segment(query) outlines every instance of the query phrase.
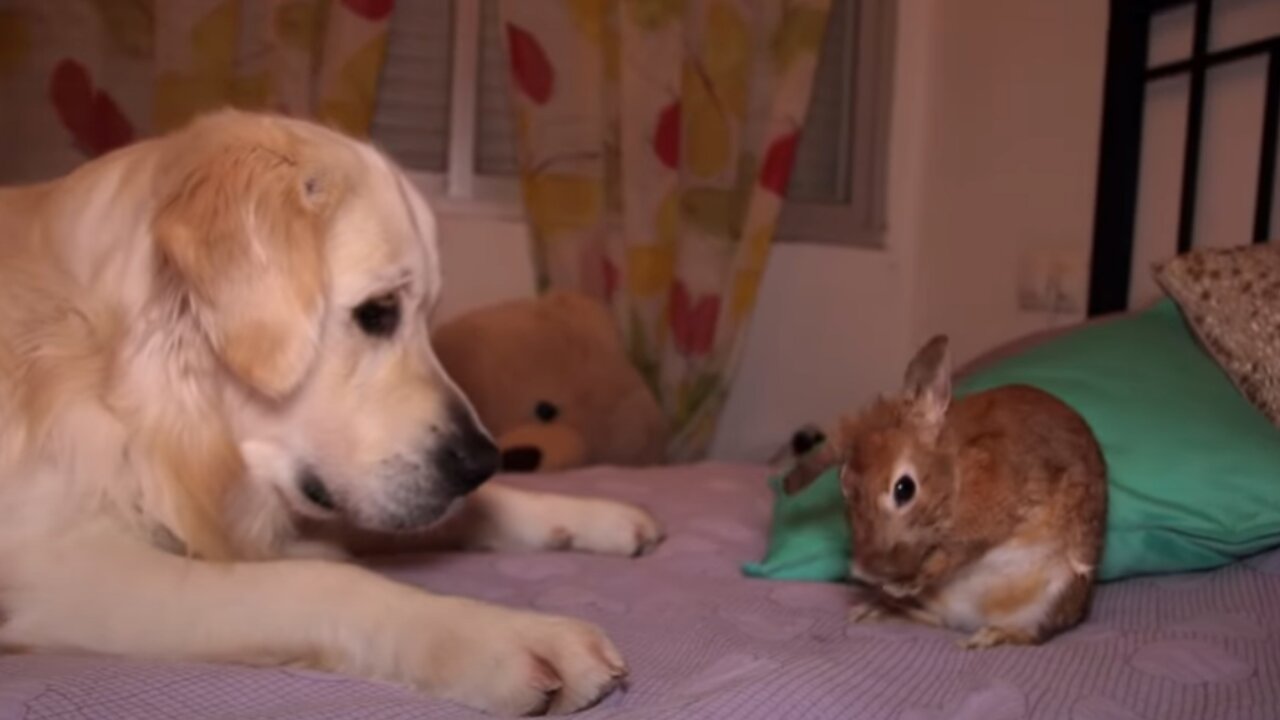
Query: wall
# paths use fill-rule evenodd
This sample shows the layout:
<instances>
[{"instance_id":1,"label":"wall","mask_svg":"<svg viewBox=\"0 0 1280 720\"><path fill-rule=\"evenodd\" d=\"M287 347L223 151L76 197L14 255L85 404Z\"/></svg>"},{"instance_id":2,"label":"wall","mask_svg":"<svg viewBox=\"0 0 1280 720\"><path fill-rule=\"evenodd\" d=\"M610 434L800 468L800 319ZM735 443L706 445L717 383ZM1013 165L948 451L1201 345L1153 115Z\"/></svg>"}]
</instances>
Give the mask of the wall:
<instances>
[{"instance_id":1,"label":"wall","mask_svg":"<svg viewBox=\"0 0 1280 720\"><path fill-rule=\"evenodd\" d=\"M440 249L443 272L443 290L433 315L433 321L439 323L468 310L515 298L530 297L535 293L531 250L526 228L520 218L487 216L480 212L454 211L447 210L438 213Z\"/></svg>"},{"instance_id":2,"label":"wall","mask_svg":"<svg viewBox=\"0 0 1280 720\"><path fill-rule=\"evenodd\" d=\"M916 344L934 332L949 332L958 362L1013 337L1048 324L1076 319L1081 313L1060 317L1020 310L1017 301L1020 270L1056 258L1065 263L1067 289L1080 301L1085 297L1092 228L1108 13L1106 0L933 0L936 40L926 157L927 161L919 251Z\"/></svg>"},{"instance_id":3,"label":"wall","mask_svg":"<svg viewBox=\"0 0 1280 720\"><path fill-rule=\"evenodd\" d=\"M950 332L960 361L1027 331L1080 318L1084 306L1093 224L1109 4L1107 0L900 0L903 6L925 2L933 7L935 50L930 95L922 224L920 230L914 344L933 332ZM1266 59L1260 57L1219 67L1207 73L1194 242L1196 247L1237 245L1250 242L1263 112ZM1130 307L1139 307L1161 295L1151 273L1152 264L1175 255L1185 134L1187 82L1185 77L1158 82L1146 88L1140 189L1136 219ZM1257 40L1280 28L1280 4L1273 0L1234 0L1215 4L1209 32L1209 51ZM1064 289L1075 298L1076 311L1057 316L1019 309L1019 282L1056 263L1063 268ZM1190 53L1194 7L1188 5L1158 15L1151 32L1153 64L1183 58ZM1276 188L1273 216L1280 217L1280 187Z\"/></svg>"}]
</instances>

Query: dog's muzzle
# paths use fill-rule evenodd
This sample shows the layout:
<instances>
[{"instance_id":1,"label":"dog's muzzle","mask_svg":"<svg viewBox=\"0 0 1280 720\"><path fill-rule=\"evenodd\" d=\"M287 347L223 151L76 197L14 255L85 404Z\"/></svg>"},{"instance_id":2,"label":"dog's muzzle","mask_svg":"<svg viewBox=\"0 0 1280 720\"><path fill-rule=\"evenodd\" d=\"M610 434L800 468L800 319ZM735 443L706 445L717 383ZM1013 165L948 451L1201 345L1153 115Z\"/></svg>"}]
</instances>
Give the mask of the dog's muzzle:
<instances>
[{"instance_id":1,"label":"dog's muzzle","mask_svg":"<svg viewBox=\"0 0 1280 720\"><path fill-rule=\"evenodd\" d=\"M306 467L296 477L298 495L320 516L345 515L359 526L372 530L400 532L426 528L442 517L457 499L470 493L498 471L501 458L499 449L493 440L472 418L470 413L461 410L450 413L450 421L432 429L433 441L428 449L415 460L400 458L387 464L389 471L370 487L372 503L335 491L321 473Z\"/></svg>"}]
</instances>

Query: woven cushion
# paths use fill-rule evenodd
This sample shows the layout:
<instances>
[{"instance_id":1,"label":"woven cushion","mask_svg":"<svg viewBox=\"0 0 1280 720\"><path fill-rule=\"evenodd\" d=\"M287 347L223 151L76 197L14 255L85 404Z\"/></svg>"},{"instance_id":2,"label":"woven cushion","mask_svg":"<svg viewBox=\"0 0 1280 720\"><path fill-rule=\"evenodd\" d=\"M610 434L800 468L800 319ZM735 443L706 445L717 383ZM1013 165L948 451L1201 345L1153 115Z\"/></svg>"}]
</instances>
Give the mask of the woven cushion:
<instances>
[{"instance_id":1,"label":"woven cushion","mask_svg":"<svg viewBox=\"0 0 1280 720\"><path fill-rule=\"evenodd\" d=\"M1177 303L1203 345L1240 391L1274 423L1280 426L1280 246L1263 244L1229 249L1201 249L1182 255L1156 268L1155 278Z\"/></svg>"}]
</instances>

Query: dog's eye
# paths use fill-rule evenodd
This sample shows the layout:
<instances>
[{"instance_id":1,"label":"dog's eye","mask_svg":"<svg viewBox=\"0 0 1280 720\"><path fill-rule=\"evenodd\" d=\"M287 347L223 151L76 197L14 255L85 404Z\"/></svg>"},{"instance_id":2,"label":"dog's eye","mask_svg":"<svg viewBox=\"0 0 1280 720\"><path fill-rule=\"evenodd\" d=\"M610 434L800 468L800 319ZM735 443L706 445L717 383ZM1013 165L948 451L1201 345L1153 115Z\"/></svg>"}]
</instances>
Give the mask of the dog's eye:
<instances>
[{"instance_id":1,"label":"dog's eye","mask_svg":"<svg viewBox=\"0 0 1280 720\"><path fill-rule=\"evenodd\" d=\"M394 334L399 324L401 315L399 298L394 294L386 294L369 299L357 306L352 312L353 318L362 331L369 335L379 337L387 337Z\"/></svg>"},{"instance_id":2,"label":"dog's eye","mask_svg":"<svg viewBox=\"0 0 1280 720\"><path fill-rule=\"evenodd\" d=\"M913 499L916 491L916 481L909 475L902 475L896 481L893 488L893 496L894 502L897 507L902 507Z\"/></svg>"}]
</instances>

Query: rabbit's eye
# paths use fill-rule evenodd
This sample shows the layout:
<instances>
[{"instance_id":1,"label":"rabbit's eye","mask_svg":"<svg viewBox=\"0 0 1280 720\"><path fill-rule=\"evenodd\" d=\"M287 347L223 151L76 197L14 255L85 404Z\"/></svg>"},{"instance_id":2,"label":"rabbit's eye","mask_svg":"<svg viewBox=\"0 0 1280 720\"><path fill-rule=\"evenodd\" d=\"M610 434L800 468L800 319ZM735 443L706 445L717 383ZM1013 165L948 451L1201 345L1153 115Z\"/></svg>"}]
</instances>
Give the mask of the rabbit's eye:
<instances>
[{"instance_id":1,"label":"rabbit's eye","mask_svg":"<svg viewBox=\"0 0 1280 720\"><path fill-rule=\"evenodd\" d=\"M912 500L916 491L916 482L910 475L902 475L896 481L893 487L893 497L895 505L899 507L903 506Z\"/></svg>"}]
</instances>

